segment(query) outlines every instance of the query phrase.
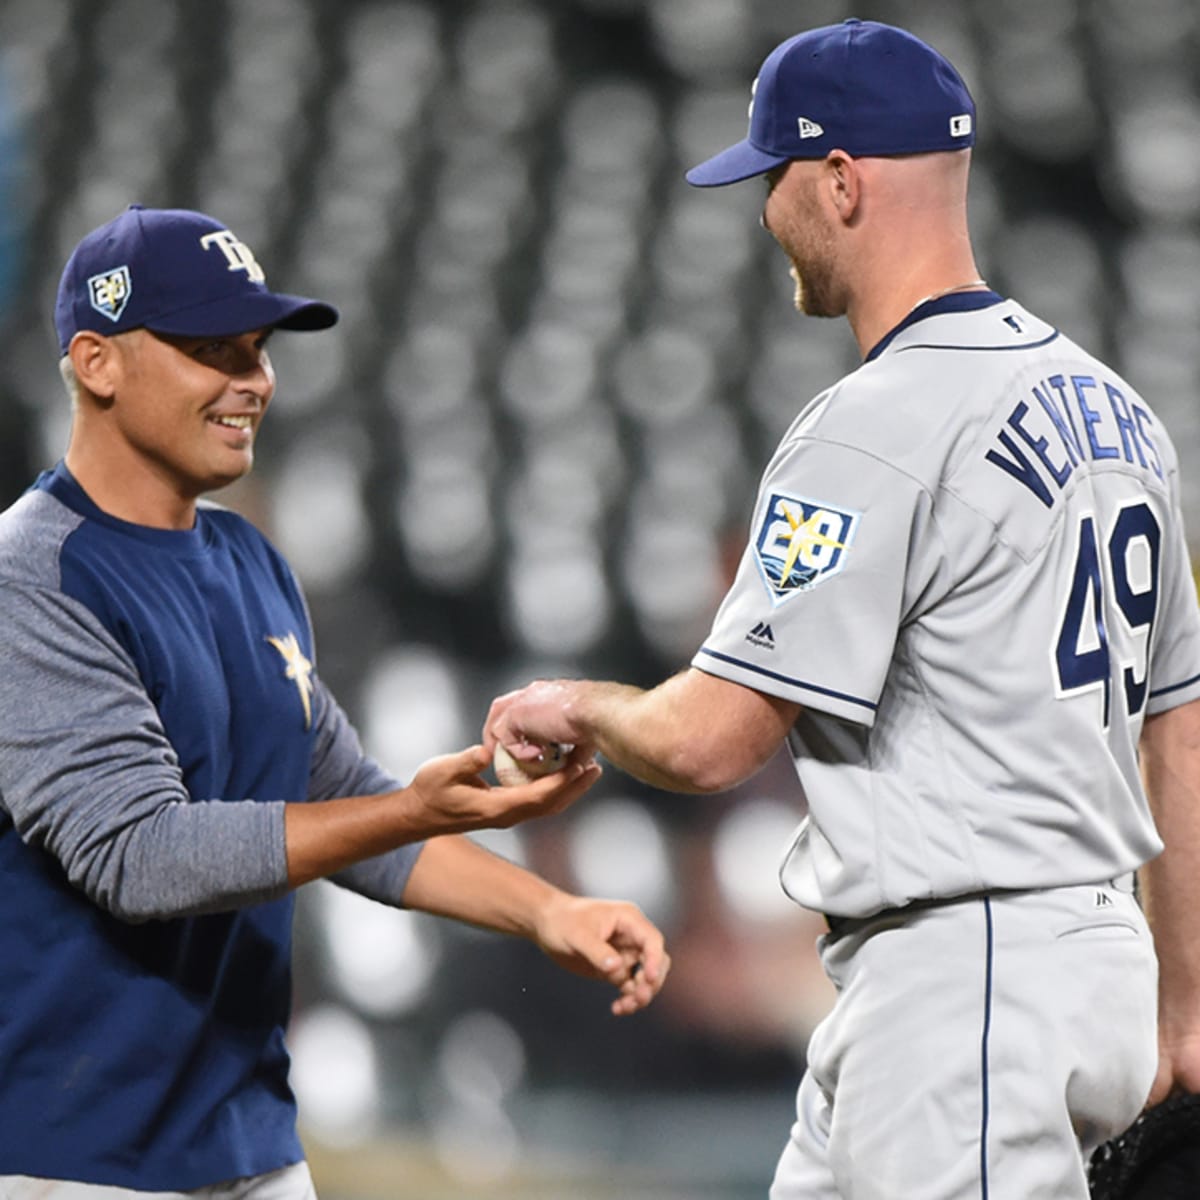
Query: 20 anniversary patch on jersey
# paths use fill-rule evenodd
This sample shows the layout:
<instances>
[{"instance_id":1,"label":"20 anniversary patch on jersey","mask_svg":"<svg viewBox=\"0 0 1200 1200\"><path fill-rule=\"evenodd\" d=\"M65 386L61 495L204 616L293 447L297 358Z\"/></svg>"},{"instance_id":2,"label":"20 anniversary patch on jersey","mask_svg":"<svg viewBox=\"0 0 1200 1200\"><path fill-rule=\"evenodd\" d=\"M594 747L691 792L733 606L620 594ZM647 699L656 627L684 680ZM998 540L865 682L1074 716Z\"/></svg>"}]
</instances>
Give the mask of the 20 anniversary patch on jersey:
<instances>
[{"instance_id":1,"label":"20 anniversary patch on jersey","mask_svg":"<svg viewBox=\"0 0 1200 1200\"><path fill-rule=\"evenodd\" d=\"M842 570L862 514L812 499L774 492L768 499L754 548L760 571L774 601L778 603L789 596L812 587Z\"/></svg>"}]
</instances>

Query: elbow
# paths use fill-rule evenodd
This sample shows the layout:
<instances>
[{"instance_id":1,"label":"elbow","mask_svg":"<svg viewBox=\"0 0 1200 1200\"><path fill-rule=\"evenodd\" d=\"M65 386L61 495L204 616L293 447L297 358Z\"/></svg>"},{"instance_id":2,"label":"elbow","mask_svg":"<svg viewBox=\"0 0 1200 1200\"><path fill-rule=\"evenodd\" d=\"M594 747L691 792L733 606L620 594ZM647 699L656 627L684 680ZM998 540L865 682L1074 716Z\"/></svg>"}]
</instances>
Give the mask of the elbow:
<instances>
[{"instance_id":1,"label":"elbow","mask_svg":"<svg viewBox=\"0 0 1200 1200\"><path fill-rule=\"evenodd\" d=\"M730 753L727 747L719 745L708 739L694 739L675 747L666 766L666 773L672 781L675 790L692 794L707 795L728 791L755 774L762 765L760 761L743 754Z\"/></svg>"},{"instance_id":2,"label":"elbow","mask_svg":"<svg viewBox=\"0 0 1200 1200\"><path fill-rule=\"evenodd\" d=\"M69 880L93 905L122 923L132 925L143 924L155 918L174 915L162 911L152 903L148 890L134 885L119 872L114 872L105 866L101 856L92 855L80 858L66 866Z\"/></svg>"}]
</instances>

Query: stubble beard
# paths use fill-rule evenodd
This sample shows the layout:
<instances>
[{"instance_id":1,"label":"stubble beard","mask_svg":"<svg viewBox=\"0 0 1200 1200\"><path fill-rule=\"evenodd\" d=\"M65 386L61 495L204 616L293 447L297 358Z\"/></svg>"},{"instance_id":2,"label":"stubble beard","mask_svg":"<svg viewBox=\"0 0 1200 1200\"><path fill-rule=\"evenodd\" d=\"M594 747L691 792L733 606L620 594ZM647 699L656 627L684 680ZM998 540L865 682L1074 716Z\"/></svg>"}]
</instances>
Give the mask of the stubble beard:
<instances>
[{"instance_id":1,"label":"stubble beard","mask_svg":"<svg viewBox=\"0 0 1200 1200\"><path fill-rule=\"evenodd\" d=\"M846 307L839 295L828 261L813 255L804 265L796 257L791 257L790 273L795 284L794 297L795 308L804 315L813 317L836 318L845 315Z\"/></svg>"}]
</instances>

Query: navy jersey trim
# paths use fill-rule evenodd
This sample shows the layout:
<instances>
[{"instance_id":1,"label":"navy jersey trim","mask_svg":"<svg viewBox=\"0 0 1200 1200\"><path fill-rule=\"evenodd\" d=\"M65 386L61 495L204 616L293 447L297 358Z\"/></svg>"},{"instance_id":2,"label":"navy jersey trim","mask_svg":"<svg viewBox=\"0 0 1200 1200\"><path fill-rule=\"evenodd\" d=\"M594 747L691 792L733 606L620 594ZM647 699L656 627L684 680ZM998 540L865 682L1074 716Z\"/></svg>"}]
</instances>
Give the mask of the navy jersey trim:
<instances>
[{"instance_id":1,"label":"navy jersey trim","mask_svg":"<svg viewBox=\"0 0 1200 1200\"><path fill-rule=\"evenodd\" d=\"M705 647L701 647L698 653L707 655L715 659L788 685L850 703L874 712L878 708L876 703L848 694L829 689L781 674Z\"/></svg>"},{"instance_id":2,"label":"navy jersey trim","mask_svg":"<svg viewBox=\"0 0 1200 1200\"><path fill-rule=\"evenodd\" d=\"M1003 302L1003 297L989 289L985 291L954 293L921 303L878 341L865 357L864 362L872 362L887 348L899 333L926 318L947 313L977 311Z\"/></svg>"},{"instance_id":3,"label":"navy jersey trim","mask_svg":"<svg viewBox=\"0 0 1200 1200\"><path fill-rule=\"evenodd\" d=\"M983 1021L981 1045L981 1114L980 1137L980 1162L981 1200L988 1200L989 1192L988 1167L988 1132L990 1112L989 1079L989 1045L992 1017L994 948L994 929L990 899L985 897L983 901L986 930L985 987Z\"/></svg>"},{"instance_id":4,"label":"navy jersey trim","mask_svg":"<svg viewBox=\"0 0 1200 1200\"><path fill-rule=\"evenodd\" d=\"M1149 693L1149 698L1156 698L1162 696L1189 686L1200 681L1200 674L1197 674L1179 683L1173 684L1159 689L1153 690Z\"/></svg>"},{"instance_id":5,"label":"navy jersey trim","mask_svg":"<svg viewBox=\"0 0 1200 1200\"><path fill-rule=\"evenodd\" d=\"M1061 336L1060 331L1054 330L1050 335L1038 341L1013 345L977 345L918 343L898 348L897 353L913 350L933 350L991 352L1004 352L1030 350L1040 348L1049 344Z\"/></svg>"}]
</instances>

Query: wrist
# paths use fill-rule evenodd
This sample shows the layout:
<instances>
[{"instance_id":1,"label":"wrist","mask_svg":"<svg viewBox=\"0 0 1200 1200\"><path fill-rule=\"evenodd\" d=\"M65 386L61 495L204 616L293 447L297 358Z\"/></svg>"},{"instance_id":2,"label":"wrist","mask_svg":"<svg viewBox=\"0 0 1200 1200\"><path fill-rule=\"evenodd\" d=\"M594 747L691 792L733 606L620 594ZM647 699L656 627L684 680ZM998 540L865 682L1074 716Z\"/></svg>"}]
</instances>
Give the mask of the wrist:
<instances>
[{"instance_id":1,"label":"wrist","mask_svg":"<svg viewBox=\"0 0 1200 1200\"><path fill-rule=\"evenodd\" d=\"M527 923L520 933L538 946L544 947L562 909L573 900L573 896L538 876L533 876L539 886L535 895L531 895L531 901L526 915Z\"/></svg>"}]
</instances>

